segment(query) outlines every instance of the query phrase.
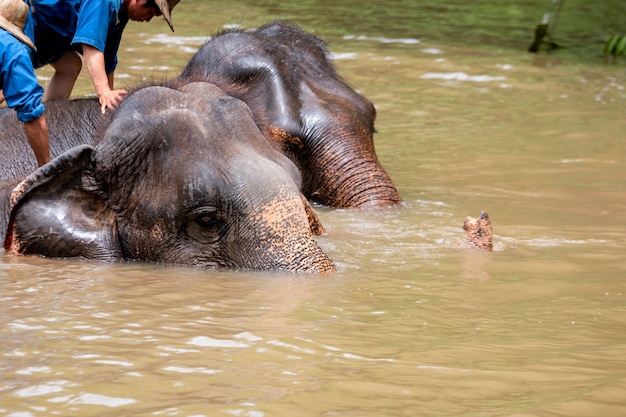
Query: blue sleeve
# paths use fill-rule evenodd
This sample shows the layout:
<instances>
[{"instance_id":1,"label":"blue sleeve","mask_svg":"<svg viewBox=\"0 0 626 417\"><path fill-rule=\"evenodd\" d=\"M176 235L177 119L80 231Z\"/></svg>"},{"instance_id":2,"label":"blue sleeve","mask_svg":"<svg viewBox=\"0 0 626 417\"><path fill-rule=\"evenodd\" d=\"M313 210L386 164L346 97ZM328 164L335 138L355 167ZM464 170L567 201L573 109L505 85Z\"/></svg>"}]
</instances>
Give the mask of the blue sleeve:
<instances>
[{"instance_id":1,"label":"blue sleeve","mask_svg":"<svg viewBox=\"0 0 626 417\"><path fill-rule=\"evenodd\" d=\"M7 105L16 111L20 121L25 122L29 122L38 118L44 113L46 107L42 104L43 88L39 85L34 71L29 48L20 42L5 31L1 30L0 42L0 87L3 89Z\"/></svg>"},{"instance_id":2,"label":"blue sleeve","mask_svg":"<svg viewBox=\"0 0 626 417\"><path fill-rule=\"evenodd\" d=\"M119 39L110 39L112 33L118 24L118 14L121 3L120 1L96 0L84 0L81 5L79 11L77 26L72 42L73 45L80 44L87 44L97 49L105 54L105 63L107 74L114 71L117 61L116 57L119 44ZM110 45L112 41L114 45L113 52Z\"/></svg>"},{"instance_id":3,"label":"blue sleeve","mask_svg":"<svg viewBox=\"0 0 626 417\"><path fill-rule=\"evenodd\" d=\"M107 73L112 73L115 69L118 61L117 56L117 52L119 48L123 31L125 26L125 22L120 22L109 34L109 35L104 53L105 63L105 68Z\"/></svg>"}]
</instances>

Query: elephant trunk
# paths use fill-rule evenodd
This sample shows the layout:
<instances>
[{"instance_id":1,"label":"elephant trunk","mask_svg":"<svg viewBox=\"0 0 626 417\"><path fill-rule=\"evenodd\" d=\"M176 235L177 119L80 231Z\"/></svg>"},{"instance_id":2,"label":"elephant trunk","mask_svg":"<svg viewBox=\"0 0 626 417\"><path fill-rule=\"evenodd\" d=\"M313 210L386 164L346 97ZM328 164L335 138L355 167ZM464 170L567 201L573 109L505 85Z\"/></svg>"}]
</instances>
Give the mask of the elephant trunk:
<instances>
[{"instance_id":1,"label":"elephant trunk","mask_svg":"<svg viewBox=\"0 0 626 417\"><path fill-rule=\"evenodd\" d=\"M314 177L305 177L304 187L307 194L314 200L322 204L338 208L374 208L395 205L400 201L399 195L389 176L380 163L376 155L371 134L364 135L368 139L363 141L364 133L342 134L335 135L333 141L321 141L311 154L320 155L312 162L317 166L308 166L303 169L321 174Z\"/></svg>"},{"instance_id":2,"label":"elephant trunk","mask_svg":"<svg viewBox=\"0 0 626 417\"><path fill-rule=\"evenodd\" d=\"M329 189L330 194L328 198L333 202L333 206L339 208L374 208L394 205L398 203L400 199L396 189L392 183L389 177L377 161L366 161L358 160L350 162L349 166L341 170L341 174L334 179L334 186Z\"/></svg>"},{"instance_id":3,"label":"elephant trunk","mask_svg":"<svg viewBox=\"0 0 626 417\"><path fill-rule=\"evenodd\" d=\"M270 269L287 271L299 273L326 273L335 271L336 268L330 259L321 249L312 237L306 236L293 236L285 242L283 248L274 248L271 254L264 260L265 268Z\"/></svg>"},{"instance_id":4,"label":"elephant trunk","mask_svg":"<svg viewBox=\"0 0 626 417\"><path fill-rule=\"evenodd\" d=\"M244 268L281 270L294 272L323 273L334 271L335 267L332 261L322 250L314 238L302 199L297 189L283 186L271 191L264 189L253 191L257 196L274 194L265 203L252 206L247 217L239 226L241 233L237 233L239 241L234 243L241 250L235 251L235 263Z\"/></svg>"}]
</instances>

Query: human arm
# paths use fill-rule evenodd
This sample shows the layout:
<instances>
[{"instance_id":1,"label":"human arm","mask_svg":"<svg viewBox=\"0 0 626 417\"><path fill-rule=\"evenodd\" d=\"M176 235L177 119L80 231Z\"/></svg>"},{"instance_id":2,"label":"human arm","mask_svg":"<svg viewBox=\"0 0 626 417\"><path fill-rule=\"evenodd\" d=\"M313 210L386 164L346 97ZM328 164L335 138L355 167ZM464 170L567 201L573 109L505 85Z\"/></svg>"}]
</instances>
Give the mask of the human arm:
<instances>
[{"instance_id":1,"label":"human arm","mask_svg":"<svg viewBox=\"0 0 626 417\"><path fill-rule=\"evenodd\" d=\"M46 121L44 113L41 116L28 122L24 122L24 130L35 155L37 160L38 167L50 162L50 156L49 141Z\"/></svg>"},{"instance_id":2,"label":"human arm","mask_svg":"<svg viewBox=\"0 0 626 417\"><path fill-rule=\"evenodd\" d=\"M50 161L49 140L44 113L46 108L42 102L43 89L38 83L33 67L28 47L4 31L0 31L0 83L8 107L16 111L18 120L24 123L24 131L36 157L39 166Z\"/></svg>"},{"instance_id":3,"label":"human arm","mask_svg":"<svg viewBox=\"0 0 626 417\"><path fill-rule=\"evenodd\" d=\"M127 93L125 90L113 90L113 78L112 74L107 74L105 70L104 54L96 48L90 45L82 44L83 54L88 71L98 97L101 108L101 112L105 113L106 109L113 109L119 105Z\"/></svg>"}]
</instances>

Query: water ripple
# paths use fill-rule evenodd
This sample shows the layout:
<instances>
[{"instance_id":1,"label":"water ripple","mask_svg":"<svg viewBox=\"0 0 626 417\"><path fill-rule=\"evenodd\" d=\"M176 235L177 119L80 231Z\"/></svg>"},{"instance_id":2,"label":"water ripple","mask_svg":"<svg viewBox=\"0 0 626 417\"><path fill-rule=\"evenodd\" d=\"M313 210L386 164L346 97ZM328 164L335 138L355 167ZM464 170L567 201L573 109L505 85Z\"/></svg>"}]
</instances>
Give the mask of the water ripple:
<instances>
[{"instance_id":1,"label":"water ripple","mask_svg":"<svg viewBox=\"0 0 626 417\"><path fill-rule=\"evenodd\" d=\"M238 348L245 348L250 346L247 344L231 340L220 339L216 339L206 336L198 336L191 339L187 344L204 347L215 347Z\"/></svg>"},{"instance_id":2,"label":"water ripple","mask_svg":"<svg viewBox=\"0 0 626 417\"><path fill-rule=\"evenodd\" d=\"M476 75L470 75L464 72L453 72L449 73L427 73L423 74L420 78L425 79L438 79L445 80L462 81L485 82L499 81L506 80L506 77L502 76Z\"/></svg>"},{"instance_id":3,"label":"water ripple","mask_svg":"<svg viewBox=\"0 0 626 417\"><path fill-rule=\"evenodd\" d=\"M362 35L346 35L343 40L376 41L384 44L397 43L411 45L419 44L421 42L417 39L413 38L394 38L378 37L374 37Z\"/></svg>"},{"instance_id":4,"label":"water ripple","mask_svg":"<svg viewBox=\"0 0 626 417\"><path fill-rule=\"evenodd\" d=\"M65 402L69 404L98 405L112 408L125 406L138 402L131 398L113 397L100 394L86 393L81 393L81 394L73 396L72 395L50 399L49 402L58 403Z\"/></svg>"}]
</instances>

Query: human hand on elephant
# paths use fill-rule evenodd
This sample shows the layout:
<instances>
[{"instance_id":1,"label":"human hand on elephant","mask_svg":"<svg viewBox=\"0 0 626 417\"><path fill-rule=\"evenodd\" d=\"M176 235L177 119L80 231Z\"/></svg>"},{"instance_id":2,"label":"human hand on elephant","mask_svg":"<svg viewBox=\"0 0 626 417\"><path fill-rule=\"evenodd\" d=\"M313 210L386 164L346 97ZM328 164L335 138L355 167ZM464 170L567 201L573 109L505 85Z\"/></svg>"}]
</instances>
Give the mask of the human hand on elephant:
<instances>
[{"instance_id":1,"label":"human hand on elephant","mask_svg":"<svg viewBox=\"0 0 626 417\"><path fill-rule=\"evenodd\" d=\"M101 113L105 113L107 109L114 109L122 102L124 98L128 93L126 90L113 90L107 89L98 94L98 98L100 105Z\"/></svg>"},{"instance_id":2,"label":"human hand on elephant","mask_svg":"<svg viewBox=\"0 0 626 417\"><path fill-rule=\"evenodd\" d=\"M124 96L128 94L126 90L121 90L113 89L114 77L113 72L108 73L106 72L104 56L103 52L92 46L87 44L81 44L86 65L88 69L89 75L95 88L101 108L101 113L105 113L107 109L114 109L123 101Z\"/></svg>"}]
</instances>

